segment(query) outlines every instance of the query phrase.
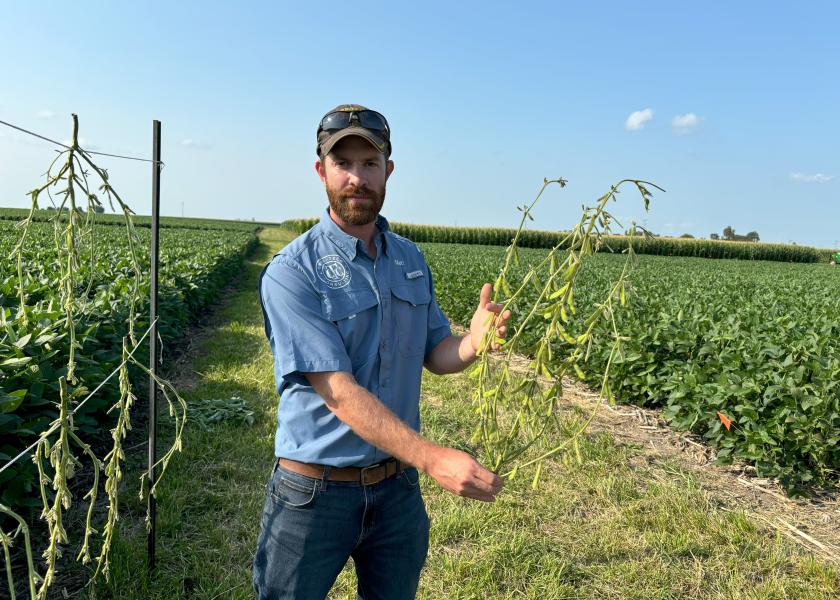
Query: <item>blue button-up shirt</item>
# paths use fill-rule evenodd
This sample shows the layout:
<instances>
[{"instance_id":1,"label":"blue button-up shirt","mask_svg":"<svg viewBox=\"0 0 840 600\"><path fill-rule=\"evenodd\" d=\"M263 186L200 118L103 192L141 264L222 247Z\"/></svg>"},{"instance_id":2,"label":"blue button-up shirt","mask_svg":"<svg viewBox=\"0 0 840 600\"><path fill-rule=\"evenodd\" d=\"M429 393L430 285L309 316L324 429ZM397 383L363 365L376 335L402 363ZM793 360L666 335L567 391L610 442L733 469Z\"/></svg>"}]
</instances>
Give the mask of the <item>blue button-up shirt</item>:
<instances>
[{"instance_id":1,"label":"blue button-up shirt","mask_svg":"<svg viewBox=\"0 0 840 600\"><path fill-rule=\"evenodd\" d=\"M419 431L419 397L423 360L440 341L451 334L449 322L436 302L431 273L419 248L412 242L390 231L386 218L377 217L376 258L371 260L361 240L344 232L330 218L328 209L318 224L283 248L262 271L259 285L266 334L275 359L275 378L279 399L274 455L299 461L334 466L367 466L389 456L362 439L332 413L303 374L308 372L346 371L412 428Z\"/></svg>"}]
</instances>

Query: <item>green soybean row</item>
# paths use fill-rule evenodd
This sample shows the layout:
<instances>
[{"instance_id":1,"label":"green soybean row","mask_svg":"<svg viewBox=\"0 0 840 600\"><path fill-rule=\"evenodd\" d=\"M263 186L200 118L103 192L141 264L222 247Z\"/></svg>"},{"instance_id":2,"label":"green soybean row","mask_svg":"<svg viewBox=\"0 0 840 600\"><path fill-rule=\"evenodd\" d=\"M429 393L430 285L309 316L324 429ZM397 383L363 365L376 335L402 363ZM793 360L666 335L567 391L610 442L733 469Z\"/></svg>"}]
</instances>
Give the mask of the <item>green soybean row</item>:
<instances>
[{"instance_id":1,"label":"green soybean row","mask_svg":"<svg viewBox=\"0 0 840 600\"><path fill-rule=\"evenodd\" d=\"M622 402L661 407L674 428L700 433L716 450L720 460L740 459L753 463L760 475L776 477L793 492L811 485L837 484L840 461L840 285L840 269L821 264L792 264L647 256L640 256L630 278L630 305L618 314L620 333L627 338L622 353L611 367L610 384ZM438 302L453 321L466 325L474 309L480 284L495 280L505 251L500 247L421 243L432 270ZM622 256L600 254L592 259L582 276L575 304L588 307L601 298L624 264ZM584 370L593 383L603 371L609 353L609 332L602 328ZM544 256L546 251L522 249L520 272ZM572 317L568 330L574 336L582 324ZM522 332L536 341L540 332Z\"/></svg>"},{"instance_id":2,"label":"green soybean row","mask_svg":"<svg viewBox=\"0 0 840 600\"><path fill-rule=\"evenodd\" d=\"M32 223L24 253L24 279L27 319L20 318L17 269L10 255L20 232L10 221L0 221L0 440L0 464L4 463L33 441L56 417L60 378L66 374L69 344L64 313L59 301L59 266L53 241L54 229L50 223ZM127 334L129 315L127 303L131 295L134 276L124 227L97 226L93 243L87 245L78 267L79 293L84 299L77 308L75 327L78 359L76 369L77 385L70 392L80 394L92 389L121 362L123 336ZM180 229L168 228L161 230L160 270L159 333L165 345L183 337L191 321L195 320L237 272L245 254L256 244L253 225L250 231ZM29 461L20 461L0 475L0 502L8 506L35 506L38 502L34 469ZM84 434L107 436L109 429L104 411L113 404L118 384L114 382L93 397L75 417L75 424ZM150 286L148 252L140 252L141 296L148 300ZM143 332L149 325L147 306L138 307L137 332ZM137 228L139 248L149 248L150 229Z\"/></svg>"},{"instance_id":3,"label":"green soybean row","mask_svg":"<svg viewBox=\"0 0 840 600\"><path fill-rule=\"evenodd\" d=\"M239 221L215 219L207 219L187 217L165 217L160 217L160 227L165 228L194 229L205 230L226 230L250 232L263 225L277 225L273 224L251 221ZM29 215L29 209L7 208L0 208L0 221L21 221ZM103 213L95 215L96 224L123 227L125 223L123 215ZM47 222L53 220L57 214L57 210L40 209L33 212L32 219L37 222ZM146 228L151 228L151 216L133 215L132 220L135 227Z\"/></svg>"}]
</instances>

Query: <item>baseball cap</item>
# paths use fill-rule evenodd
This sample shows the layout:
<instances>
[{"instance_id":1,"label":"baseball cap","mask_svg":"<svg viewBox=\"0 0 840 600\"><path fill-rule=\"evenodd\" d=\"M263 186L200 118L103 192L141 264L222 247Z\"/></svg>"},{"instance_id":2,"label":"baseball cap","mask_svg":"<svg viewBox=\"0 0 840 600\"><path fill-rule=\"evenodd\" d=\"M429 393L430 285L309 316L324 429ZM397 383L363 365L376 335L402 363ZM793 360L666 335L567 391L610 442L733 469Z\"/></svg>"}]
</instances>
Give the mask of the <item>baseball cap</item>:
<instances>
[{"instance_id":1,"label":"baseball cap","mask_svg":"<svg viewBox=\"0 0 840 600\"><path fill-rule=\"evenodd\" d=\"M322 158L327 155L340 140L346 137L354 135L364 138L388 158L391 154L390 131L387 121L383 115L358 104L342 104L327 112L320 122L317 133L317 144L316 153Z\"/></svg>"}]
</instances>

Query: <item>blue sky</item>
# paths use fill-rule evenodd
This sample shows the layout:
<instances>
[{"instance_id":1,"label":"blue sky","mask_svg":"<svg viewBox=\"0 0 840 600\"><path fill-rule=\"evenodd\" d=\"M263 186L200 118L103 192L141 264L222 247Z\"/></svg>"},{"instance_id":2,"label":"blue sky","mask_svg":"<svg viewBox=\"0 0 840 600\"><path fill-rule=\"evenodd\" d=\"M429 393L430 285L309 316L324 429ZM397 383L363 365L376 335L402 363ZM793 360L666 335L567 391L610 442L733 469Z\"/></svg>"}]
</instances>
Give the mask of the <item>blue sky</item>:
<instances>
[{"instance_id":1,"label":"blue sky","mask_svg":"<svg viewBox=\"0 0 840 600\"><path fill-rule=\"evenodd\" d=\"M569 187L546 194L536 212L538 229L562 229L577 220L581 204L590 203L614 182L625 177L648 179L668 190L656 196L647 215L629 189L612 211L626 220L635 219L657 233L707 236L730 225L740 234L756 229L764 240L831 247L840 241L840 37L836 32L840 9L836 2L604 2L573 5L554 2L364 3L242 2L125 3L79 2L4 3L0 32L0 118L61 140L69 139L71 111L80 114L82 145L108 152L149 155L152 118L163 123L162 214L267 220L319 215L327 200L314 170L316 125L322 114L339 103L356 102L383 112L391 122L395 164L383 213L392 220L438 224L514 226L517 206L532 199L544 177L569 179ZM0 127L0 206L22 206L54 154L48 145ZM151 168L146 164L103 159L115 185L138 212L148 214Z\"/></svg>"}]
</instances>

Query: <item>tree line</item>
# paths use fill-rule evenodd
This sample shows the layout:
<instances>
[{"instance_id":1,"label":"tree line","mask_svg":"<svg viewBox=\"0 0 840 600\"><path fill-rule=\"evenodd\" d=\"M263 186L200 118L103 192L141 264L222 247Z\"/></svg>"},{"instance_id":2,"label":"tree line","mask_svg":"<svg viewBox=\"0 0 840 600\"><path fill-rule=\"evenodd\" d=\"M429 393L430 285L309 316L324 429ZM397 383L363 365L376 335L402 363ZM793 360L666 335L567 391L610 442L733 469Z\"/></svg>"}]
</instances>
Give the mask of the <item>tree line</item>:
<instances>
[{"instance_id":1,"label":"tree line","mask_svg":"<svg viewBox=\"0 0 840 600\"><path fill-rule=\"evenodd\" d=\"M761 240L757 231L751 231L744 235L736 234L734 229L730 226L728 226L723 229L722 236L716 233L710 233L710 239L714 240L735 241L757 242Z\"/></svg>"}]
</instances>

